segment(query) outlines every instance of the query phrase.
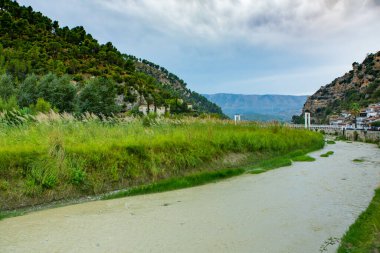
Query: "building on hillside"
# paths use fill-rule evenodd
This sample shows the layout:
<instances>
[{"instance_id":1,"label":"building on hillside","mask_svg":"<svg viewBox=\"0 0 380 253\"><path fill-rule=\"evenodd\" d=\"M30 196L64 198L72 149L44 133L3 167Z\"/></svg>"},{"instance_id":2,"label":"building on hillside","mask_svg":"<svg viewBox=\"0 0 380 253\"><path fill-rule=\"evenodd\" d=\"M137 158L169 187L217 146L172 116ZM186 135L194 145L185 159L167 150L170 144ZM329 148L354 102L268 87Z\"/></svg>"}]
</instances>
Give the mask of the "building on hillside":
<instances>
[{"instance_id":1,"label":"building on hillside","mask_svg":"<svg viewBox=\"0 0 380 253\"><path fill-rule=\"evenodd\" d=\"M366 125L365 123L367 118L365 117L356 117L356 127L359 129L361 129L367 126ZM353 122L354 124L355 126L355 122Z\"/></svg>"},{"instance_id":2,"label":"building on hillside","mask_svg":"<svg viewBox=\"0 0 380 253\"><path fill-rule=\"evenodd\" d=\"M141 104L138 109L139 111L145 115L146 115L150 113L156 113L158 115L164 115L169 109L163 106L160 107L156 107L154 104L150 104L149 106L146 104Z\"/></svg>"},{"instance_id":3,"label":"building on hillside","mask_svg":"<svg viewBox=\"0 0 380 253\"><path fill-rule=\"evenodd\" d=\"M375 116L380 115L380 103L378 104L372 104L368 106L367 111L367 112L371 118L372 117Z\"/></svg>"},{"instance_id":4,"label":"building on hillside","mask_svg":"<svg viewBox=\"0 0 380 253\"><path fill-rule=\"evenodd\" d=\"M159 107L157 107L156 110L157 115L164 115L167 111L167 109L163 106Z\"/></svg>"},{"instance_id":5,"label":"building on hillside","mask_svg":"<svg viewBox=\"0 0 380 253\"><path fill-rule=\"evenodd\" d=\"M367 118L367 110L366 109L362 109L357 117L358 118Z\"/></svg>"},{"instance_id":6,"label":"building on hillside","mask_svg":"<svg viewBox=\"0 0 380 253\"><path fill-rule=\"evenodd\" d=\"M155 111L156 106L153 104L149 104L148 109L148 113L154 113Z\"/></svg>"},{"instance_id":7,"label":"building on hillside","mask_svg":"<svg viewBox=\"0 0 380 253\"><path fill-rule=\"evenodd\" d=\"M148 105L144 104L141 104L138 108L139 112L144 113L142 114L147 115L149 113L148 109Z\"/></svg>"},{"instance_id":8,"label":"building on hillside","mask_svg":"<svg viewBox=\"0 0 380 253\"><path fill-rule=\"evenodd\" d=\"M376 116L373 116L365 119L365 125L370 126L375 122L380 121L380 115Z\"/></svg>"},{"instance_id":9,"label":"building on hillside","mask_svg":"<svg viewBox=\"0 0 380 253\"><path fill-rule=\"evenodd\" d=\"M338 115L333 115L329 117L329 123L330 125L339 126L343 126L345 124L345 120L346 118L342 116Z\"/></svg>"},{"instance_id":10,"label":"building on hillside","mask_svg":"<svg viewBox=\"0 0 380 253\"><path fill-rule=\"evenodd\" d=\"M351 117L351 113L347 111L342 111L340 115L345 118L347 118Z\"/></svg>"},{"instance_id":11,"label":"building on hillside","mask_svg":"<svg viewBox=\"0 0 380 253\"><path fill-rule=\"evenodd\" d=\"M375 103L377 104L372 104L365 108L361 109L359 114L356 118L356 122L357 128L361 129L365 129L369 127L372 123L380 120L380 103ZM339 115L331 115L329 118L329 124L332 125L337 125L337 126L353 128L355 127L355 118L350 112L346 111L342 111Z\"/></svg>"}]
</instances>

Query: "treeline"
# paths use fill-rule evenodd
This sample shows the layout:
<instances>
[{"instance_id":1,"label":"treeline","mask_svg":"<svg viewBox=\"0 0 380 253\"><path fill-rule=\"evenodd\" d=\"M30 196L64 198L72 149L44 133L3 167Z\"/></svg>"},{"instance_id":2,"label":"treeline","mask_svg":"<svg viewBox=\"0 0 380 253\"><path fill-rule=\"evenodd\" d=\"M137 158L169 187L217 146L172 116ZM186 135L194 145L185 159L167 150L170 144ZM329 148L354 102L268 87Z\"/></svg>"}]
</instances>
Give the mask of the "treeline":
<instances>
[{"instance_id":1,"label":"treeline","mask_svg":"<svg viewBox=\"0 0 380 253\"><path fill-rule=\"evenodd\" d=\"M99 76L111 78L118 82L122 82L130 73L134 72L134 65L131 59L127 59L113 46L111 42L102 45L80 26L70 29L66 26L62 28L59 27L58 21L53 21L39 12L33 11L32 7L19 6L18 3L8 0L4 0L0 2L0 35L2 46L0 49L0 68L20 80L24 79L29 73L42 74L53 72L59 75L66 74L75 75L75 78L79 80L89 76Z\"/></svg>"},{"instance_id":2,"label":"treeline","mask_svg":"<svg viewBox=\"0 0 380 253\"><path fill-rule=\"evenodd\" d=\"M199 94L193 93L185 87L186 83L181 79L164 68L145 60L138 59L132 55L123 54L116 49L111 42L100 44L92 35L87 33L81 25L71 29L66 26L60 27L58 21L53 21L39 12L34 11L31 7L20 6L17 2L9 0L0 0L0 74L7 74L11 76L16 86L21 85L31 75L42 76L52 72L59 78L69 74L72 80L81 83L94 82L90 79L96 76L96 80L103 80L104 82L116 84L117 95L123 95L124 102L134 103L142 98L148 103L153 103L158 106L170 106L165 101L181 98L187 103L193 103L196 109L202 112L210 112L222 114L221 108L203 99L199 99ZM150 76L134 69L137 60L164 73L173 82L178 80L186 92L190 92L190 96L176 91L173 86L167 86L161 85L157 78ZM109 101L115 98L110 96ZM36 89L39 95L41 92Z\"/></svg>"},{"instance_id":3,"label":"treeline","mask_svg":"<svg viewBox=\"0 0 380 253\"><path fill-rule=\"evenodd\" d=\"M53 109L58 112L79 113L91 112L95 114L108 116L120 112L121 106L117 105L115 99L117 92L117 84L110 79L100 77L90 79L83 83L77 83L70 78L70 76L66 75L60 77L52 73L39 77L34 74L28 75L22 82L18 83L10 75L4 74L0 76L0 111L19 109L29 113L42 112L48 112Z\"/></svg>"},{"instance_id":4,"label":"treeline","mask_svg":"<svg viewBox=\"0 0 380 253\"><path fill-rule=\"evenodd\" d=\"M117 101L117 94L124 94L126 99L133 102L140 98L131 92L128 86L120 86L111 79L101 77L91 78L85 81L79 82L73 80L71 76L67 75L60 76L50 73L42 76L38 76L34 74L30 74L22 82L17 82L15 78L7 74L0 75L0 112L15 110L20 110L25 113L34 113L41 112L46 113L52 110L62 113L64 112L76 114L82 114L88 112L98 115L111 116L125 111L124 104ZM165 107L169 109L171 114L190 114L194 116L201 115L197 112L189 109L186 103L179 99L176 93L158 83L151 77L141 73L134 77L136 82L146 82L145 90L140 90L141 94L138 96L145 96L148 104L153 104L157 107ZM136 107L128 113L137 115L141 114ZM161 87L161 93L153 92L154 87ZM146 92L152 90L152 96Z\"/></svg>"}]
</instances>

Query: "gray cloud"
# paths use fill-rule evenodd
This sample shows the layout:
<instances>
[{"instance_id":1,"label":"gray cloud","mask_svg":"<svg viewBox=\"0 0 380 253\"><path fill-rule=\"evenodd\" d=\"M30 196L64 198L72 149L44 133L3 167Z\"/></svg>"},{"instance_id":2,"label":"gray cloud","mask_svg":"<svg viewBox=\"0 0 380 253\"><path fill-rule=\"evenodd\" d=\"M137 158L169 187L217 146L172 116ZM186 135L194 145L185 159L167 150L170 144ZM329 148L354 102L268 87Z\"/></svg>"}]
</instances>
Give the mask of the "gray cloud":
<instances>
[{"instance_id":1,"label":"gray cloud","mask_svg":"<svg viewBox=\"0 0 380 253\"><path fill-rule=\"evenodd\" d=\"M212 42L228 39L243 39L255 44L260 43L279 44L285 41L292 42L310 38L319 39L332 33L347 31L370 19L377 23L380 10L377 6L380 0L363 1L351 0L285 0L279 1L257 0L253 1L247 0L211 0L207 1L197 0L167 0L163 1L151 0L112 0L106 1L96 0L98 4L110 10L132 16L143 23L148 24L163 33L174 36L180 35L196 40L200 39Z\"/></svg>"},{"instance_id":2,"label":"gray cloud","mask_svg":"<svg viewBox=\"0 0 380 253\"><path fill-rule=\"evenodd\" d=\"M122 52L129 53L150 60L167 68L188 82L189 87L199 92L278 93L285 94L308 94L349 70L353 61L362 61L367 53L380 50L380 0L197 0L21 0L17 1L29 5L54 19L59 20L61 25L75 26L82 25L102 43L112 41Z\"/></svg>"}]
</instances>

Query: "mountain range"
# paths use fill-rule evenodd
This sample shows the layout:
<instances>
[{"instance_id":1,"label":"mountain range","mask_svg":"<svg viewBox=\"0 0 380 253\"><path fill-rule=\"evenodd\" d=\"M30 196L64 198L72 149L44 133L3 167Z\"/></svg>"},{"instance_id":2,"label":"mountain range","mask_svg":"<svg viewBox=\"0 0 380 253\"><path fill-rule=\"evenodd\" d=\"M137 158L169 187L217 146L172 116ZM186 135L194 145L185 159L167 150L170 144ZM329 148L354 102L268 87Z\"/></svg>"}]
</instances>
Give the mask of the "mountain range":
<instances>
[{"instance_id":1,"label":"mountain range","mask_svg":"<svg viewBox=\"0 0 380 253\"><path fill-rule=\"evenodd\" d=\"M269 121L273 120L286 121L290 121L293 115L300 114L303 106L308 96L279 95L252 95L234 94L220 93L218 94L204 94L205 97L222 108L224 113L231 118L233 118L234 114L241 114L243 119L248 120Z\"/></svg>"}]
</instances>

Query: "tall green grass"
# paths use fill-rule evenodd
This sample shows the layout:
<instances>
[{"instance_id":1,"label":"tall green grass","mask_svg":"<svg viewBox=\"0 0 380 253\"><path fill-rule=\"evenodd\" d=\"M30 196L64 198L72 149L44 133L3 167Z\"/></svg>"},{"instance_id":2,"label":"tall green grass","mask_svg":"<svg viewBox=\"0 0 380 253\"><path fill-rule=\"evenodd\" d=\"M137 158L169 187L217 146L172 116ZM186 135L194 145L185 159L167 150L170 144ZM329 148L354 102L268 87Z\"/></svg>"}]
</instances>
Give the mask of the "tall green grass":
<instances>
[{"instance_id":1,"label":"tall green grass","mask_svg":"<svg viewBox=\"0 0 380 253\"><path fill-rule=\"evenodd\" d=\"M103 122L98 120L78 121L71 119L63 120L35 122L14 127L0 124L0 211L61 199L102 193L118 189L155 182L174 177L181 177L197 171L217 169L222 167L210 168L210 165L222 160L227 155L233 153L242 153L265 158L283 155L298 150L314 150L323 147L324 143L322 135L310 131L291 129L276 125L263 127L256 124L243 124L236 126L227 121L195 120L158 120L148 127L144 127L141 120L111 121Z\"/></svg>"}]
</instances>

